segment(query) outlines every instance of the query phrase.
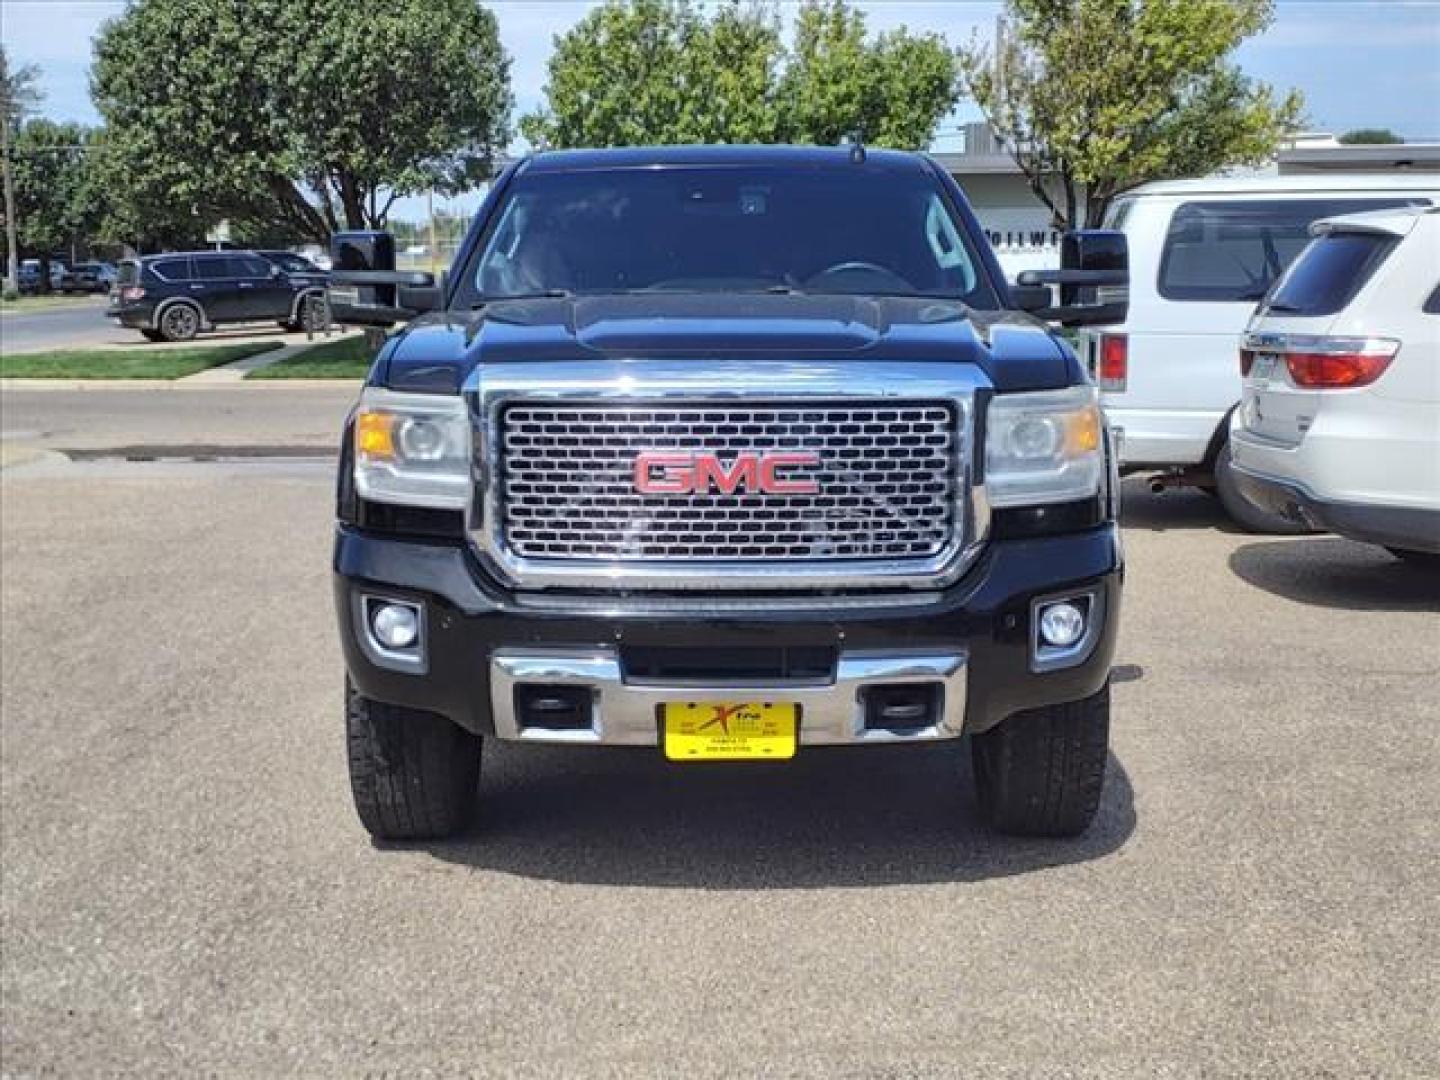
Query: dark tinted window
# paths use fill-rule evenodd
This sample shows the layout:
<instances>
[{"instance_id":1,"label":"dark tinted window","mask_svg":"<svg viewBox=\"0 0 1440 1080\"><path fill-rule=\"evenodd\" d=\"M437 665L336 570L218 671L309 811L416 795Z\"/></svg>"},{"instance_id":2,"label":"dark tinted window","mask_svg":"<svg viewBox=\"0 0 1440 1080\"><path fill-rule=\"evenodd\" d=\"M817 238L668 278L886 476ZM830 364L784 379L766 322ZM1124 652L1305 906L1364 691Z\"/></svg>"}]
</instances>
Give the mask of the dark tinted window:
<instances>
[{"instance_id":1,"label":"dark tinted window","mask_svg":"<svg viewBox=\"0 0 1440 1080\"><path fill-rule=\"evenodd\" d=\"M151 270L163 279L171 282L188 280L190 276L190 260L186 258L161 259L151 265Z\"/></svg>"},{"instance_id":2,"label":"dark tinted window","mask_svg":"<svg viewBox=\"0 0 1440 1080\"><path fill-rule=\"evenodd\" d=\"M1228 301L1259 300L1309 240L1308 227L1317 219L1361 211L1425 204L1427 200L1417 199L1315 199L1197 202L1181 204L1172 217L1161 258L1158 286L1160 296L1173 300Z\"/></svg>"},{"instance_id":3,"label":"dark tinted window","mask_svg":"<svg viewBox=\"0 0 1440 1080\"><path fill-rule=\"evenodd\" d=\"M200 256L195 258L196 276L203 280L228 280L239 276L238 268L233 259L223 256Z\"/></svg>"},{"instance_id":4,"label":"dark tinted window","mask_svg":"<svg viewBox=\"0 0 1440 1080\"><path fill-rule=\"evenodd\" d=\"M120 263L117 272L117 283L124 285L134 284L139 279L139 265L134 262L127 261Z\"/></svg>"},{"instance_id":5,"label":"dark tinted window","mask_svg":"<svg viewBox=\"0 0 1440 1080\"><path fill-rule=\"evenodd\" d=\"M1424 313L1431 314L1440 314L1440 285L1437 285L1427 299L1422 309Z\"/></svg>"},{"instance_id":6,"label":"dark tinted window","mask_svg":"<svg viewBox=\"0 0 1440 1080\"><path fill-rule=\"evenodd\" d=\"M577 293L610 293L643 290L730 292L793 288L813 293L924 295L960 298L974 307L994 309L999 304L973 245L931 176L918 170L683 166L652 169L616 169L522 174L516 178L475 263L465 276L470 295L460 294L459 302L561 290Z\"/></svg>"},{"instance_id":7,"label":"dark tinted window","mask_svg":"<svg viewBox=\"0 0 1440 1080\"><path fill-rule=\"evenodd\" d=\"M273 269L273 265L263 258L256 256L235 256L231 260L236 266L236 276L248 278L261 278L268 277Z\"/></svg>"},{"instance_id":8,"label":"dark tinted window","mask_svg":"<svg viewBox=\"0 0 1440 1080\"><path fill-rule=\"evenodd\" d=\"M1325 316L1336 314L1352 299L1396 244L1394 237L1368 233L1334 233L1317 238L1299 255L1263 305L1263 312L1280 315Z\"/></svg>"},{"instance_id":9,"label":"dark tinted window","mask_svg":"<svg viewBox=\"0 0 1440 1080\"><path fill-rule=\"evenodd\" d=\"M297 254L286 252L264 252L264 257L272 263L287 271L298 273L318 273L318 268L307 259Z\"/></svg>"}]
</instances>

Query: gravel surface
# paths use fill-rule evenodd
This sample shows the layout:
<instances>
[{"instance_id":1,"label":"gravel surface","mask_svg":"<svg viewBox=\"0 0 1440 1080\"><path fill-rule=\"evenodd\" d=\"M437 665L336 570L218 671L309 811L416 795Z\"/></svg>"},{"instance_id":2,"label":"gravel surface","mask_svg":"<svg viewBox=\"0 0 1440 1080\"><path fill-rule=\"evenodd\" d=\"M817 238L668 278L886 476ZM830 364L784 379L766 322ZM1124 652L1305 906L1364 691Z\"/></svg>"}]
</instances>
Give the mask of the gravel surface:
<instances>
[{"instance_id":1,"label":"gravel surface","mask_svg":"<svg viewBox=\"0 0 1440 1080\"><path fill-rule=\"evenodd\" d=\"M377 848L360 829L348 800L341 728L341 668L328 591L331 478L323 460L258 459L204 464L68 462L50 454L1 472L0 817L4 1075L227 1075L1256 1076L1433 1076L1440 1072L1439 587L1377 550L1333 538L1261 539L1230 533L1208 497L1127 490L1129 581L1115 678L1113 760L1100 820L1080 842L1025 842L991 836L977 824L965 746L803 752L790 766L686 771L652 753L487 746L477 827L458 842ZM205 390L209 405L165 428L169 442L199 444L258 430L257 443L302 444L337 428L343 395ZM102 445L158 423L144 394L58 393L5 401L12 446Z\"/></svg>"}]
</instances>

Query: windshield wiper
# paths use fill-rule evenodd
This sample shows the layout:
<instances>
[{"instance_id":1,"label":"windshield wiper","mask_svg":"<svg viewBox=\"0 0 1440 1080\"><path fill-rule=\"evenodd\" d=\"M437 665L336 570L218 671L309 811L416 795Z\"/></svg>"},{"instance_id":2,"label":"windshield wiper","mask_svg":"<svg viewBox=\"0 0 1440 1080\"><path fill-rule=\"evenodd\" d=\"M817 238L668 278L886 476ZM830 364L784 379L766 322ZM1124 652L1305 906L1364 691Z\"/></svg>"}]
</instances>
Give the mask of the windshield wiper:
<instances>
[{"instance_id":1,"label":"windshield wiper","mask_svg":"<svg viewBox=\"0 0 1440 1080\"><path fill-rule=\"evenodd\" d=\"M482 298L471 305L470 310L478 310L494 303L540 299L566 299L571 298L575 295L571 290L563 289L551 289L533 293L490 297Z\"/></svg>"}]
</instances>

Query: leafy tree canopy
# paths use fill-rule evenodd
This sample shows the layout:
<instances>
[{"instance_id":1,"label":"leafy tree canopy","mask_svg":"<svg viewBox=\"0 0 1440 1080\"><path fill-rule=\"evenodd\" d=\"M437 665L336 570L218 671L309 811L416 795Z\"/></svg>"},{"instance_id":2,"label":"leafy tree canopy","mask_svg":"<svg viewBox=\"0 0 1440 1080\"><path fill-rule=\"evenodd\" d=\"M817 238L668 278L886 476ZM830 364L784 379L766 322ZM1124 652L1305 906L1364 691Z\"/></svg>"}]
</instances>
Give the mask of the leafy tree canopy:
<instances>
[{"instance_id":1,"label":"leafy tree canopy","mask_svg":"<svg viewBox=\"0 0 1440 1080\"><path fill-rule=\"evenodd\" d=\"M17 66L12 65L4 48L0 44L0 120L6 121L13 127L37 106L41 97L37 84L40 70L33 64Z\"/></svg>"},{"instance_id":2,"label":"leafy tree canopy","mask_svg":"<svg viewBox=\"0 0 1440 1080\"><path fill-rule=\"evenodd\" d=\"M1095 226L1117 194L1144 181L1209 173L1225 166L1262 163L1272 157L1279 141L1299 124L1302 100L1296 91L1278 99L1270 87L1245 77L1228 59L1242 40L1266 28L1272 16L1271 0L1007 0L1009 32L995 48L975 42L960 51L965 82L997 135L1005 141L1036 195L1051 209L1058 228L1079 226L1081 189L1086 193L1085 225Z\"/></svg>"},{"instance_id":3,"label":"leafy tree canopy","mask_svg":"<svg viewBox=\"0 0 1440 1080\"><path fill-rule=\"evenodd\" d=\"M31 119L15 132L10 150L20 251L42 257L61 251L67 254L72 246L83 250L98 224L103 200L95 189L94 176L88 161L99 136L96 130L76 123L58 123L44 119Z\"/></svg>"},{"instance_id":4,"label":"leafy tree canopy","mask_svg":"<svg viewBox=\"0 0 1440 1080\"><path fill-rule=\"evenodd\" d=\"M786 49L775 3L729 0L707 11L690 0L609 0L555 39L544 108L523 118L520 130L533 144L554 147L693 143L835 143L855 134L874 144L916 148L929 144L939 120L957 100L957 72L954 58L938 34L913 35L903 29L876 36L867 33L864 15L840 0L807 0L798 11L793 49Z\"/></svg>"},{"instance_id":5,"label":"leafy tree canopy","mask_svg":"<svg viewBox=\"0 0 1440 1080\"><path fill-rule=\"evenodd\" d=\"M91 93L110 130L107 165L123 201L119 219L136 229L156 216L171 231L189 220L205 226L225 217L262 233L283 226L293 234L322 241L337 228L382 227L394 198L429 188L452 194L489 175L494 154L509 140L509 61L500 44L495 17L474 0L139 0L106 26L97 40Z\"/></svg>"},{"instance_id":6,"label":"leafy tree canopy","mask_svg":"<svg viewBox=\"0 0 1440 1080\"><path fill-rule=\"evenodd\" d=\"M1344 145L1381 145L1402 144L1406 140L1389 129L1381 128L1362 128L1349 131L1339 136L1338 141Z\"/></svg>"},{"instance_id":7,"label":"leafy tree canopy","mask_svg":"<svg viewBox=\"0 0 1440 1080\"><path fill-rule=\"evenodd\" d=\"M35 65L12 66L5 48L0 43L0 185L3 189L3 196L0 200L0 218L4 218L5 280L7 287L14 287L18 274L18 228L11 167L10 143L13 130L38 103L41 97L37 84L39 72Z\"/></svg>"}]
</instances>

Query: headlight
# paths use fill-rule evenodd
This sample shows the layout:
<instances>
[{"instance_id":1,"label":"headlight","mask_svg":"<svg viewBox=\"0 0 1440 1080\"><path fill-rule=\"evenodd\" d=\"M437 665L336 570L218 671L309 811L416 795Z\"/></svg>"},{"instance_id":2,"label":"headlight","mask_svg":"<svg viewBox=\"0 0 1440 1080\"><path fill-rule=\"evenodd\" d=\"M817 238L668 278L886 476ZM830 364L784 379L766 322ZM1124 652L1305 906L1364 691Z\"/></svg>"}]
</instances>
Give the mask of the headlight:
<instances>
[{"instance_id":1,"label":"headlight","mask_svg":"<svg viewBox=\"0 0 1440 1080\"><path fill-rule=\"evenodd\" d=\"M990 504L996 508L1079 500L1099 494L1104 469L1101 413L1095 388L1087 386L1063 390L997 395L990 400L986 434L986 483Z\"/></svg>"},{"instance_id":2,"label":"headlight","mask_svg":"<svg viewBox=\"0 0 1440 1080\"><path fill-rule=\"evenodd\" d=\"M369 388L363 393L354 428L354 462L356 491L361 498L379 502L448 509L466 509L471 493L471 423L463 397L404 393Z\"/></svg>"}]
</instances>

